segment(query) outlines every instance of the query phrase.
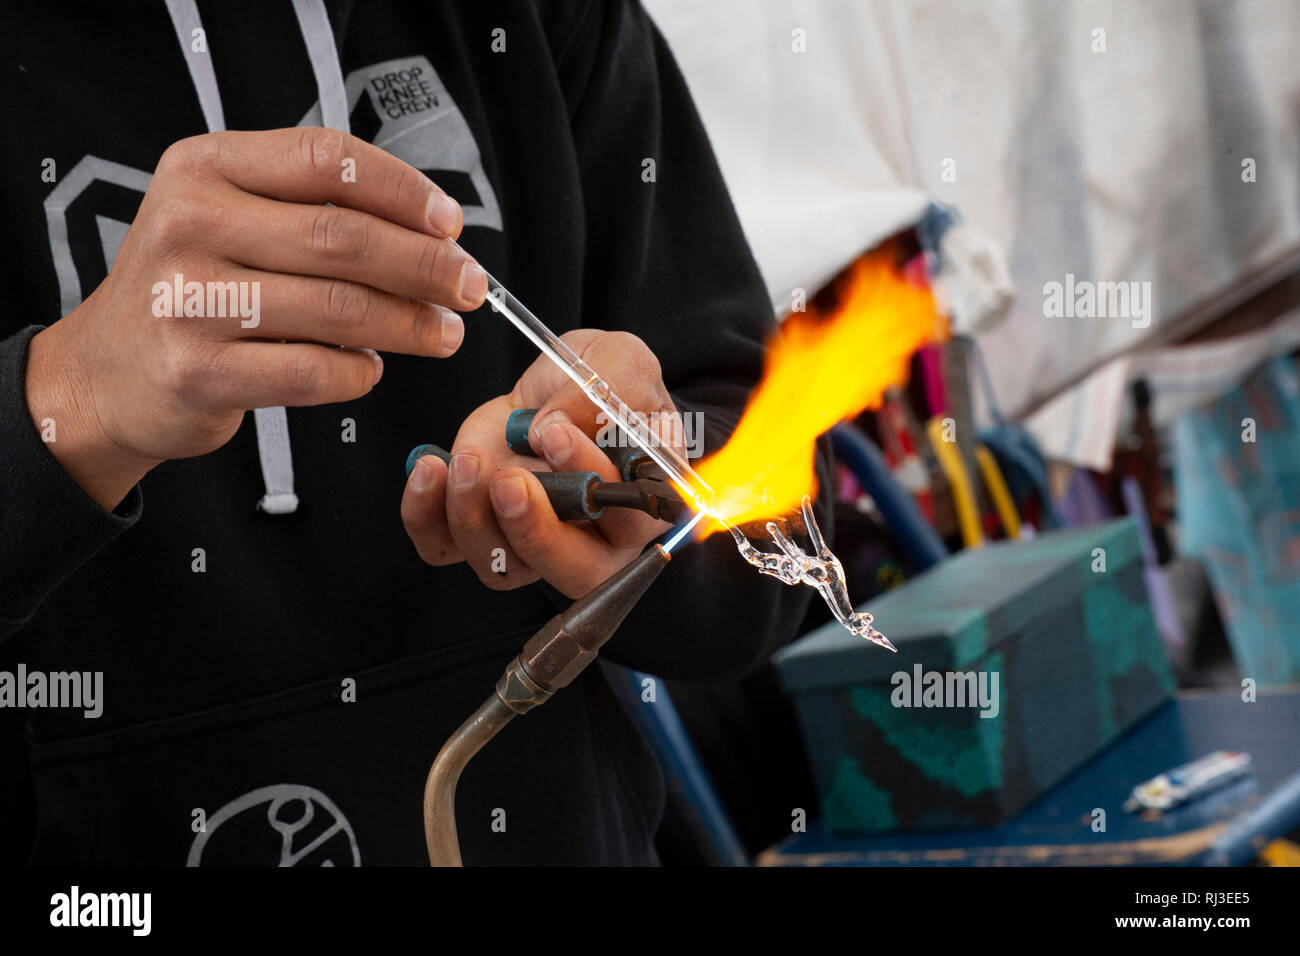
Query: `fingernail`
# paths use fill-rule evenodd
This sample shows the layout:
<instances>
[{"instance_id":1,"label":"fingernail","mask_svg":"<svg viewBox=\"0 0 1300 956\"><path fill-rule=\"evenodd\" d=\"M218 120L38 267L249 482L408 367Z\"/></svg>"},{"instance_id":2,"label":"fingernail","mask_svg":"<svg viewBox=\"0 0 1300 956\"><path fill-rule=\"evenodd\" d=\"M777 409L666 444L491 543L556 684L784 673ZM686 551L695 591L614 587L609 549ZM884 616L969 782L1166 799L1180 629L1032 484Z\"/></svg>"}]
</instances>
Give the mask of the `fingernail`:
<instances>
[{"instance_id":1,"label":"fingernail","mask_svg":"<svg viewBox=\"0 0 1300 956\"><path fill-rule=\"evenodd\" d=\"M491 490L492 497L497 510L505 518L515 518L520 516L526 511L528 502L528 491L523 479L519 477L507 477L494 483Z\"/></svg>"},{"instance_id":2,"label":"fingernail","mask_svg":"<svg viewBox=\"0 0 1300 956\"><path fill-rule=\"evenodd\" d=\"M382 358L378 352L369 348L364 348L361 350L370 354L376 366L376 377L377 379L382 376L384 364Z\"/></svg>"},{"instance_id":3,"label":"fingernail","mask_svg":"<svg viewBox=\"0 0 1300 956\"><path fill-rule=\"evenodd\" d=\"M544 427L540 435L540 439L545 457L551 466L559 466L564 464L571 455L573 445L572 438L567 428L557 422L552 422Z\"/></svg>"},{"instance_id":4,"label":"fingernail","mask_svg":"<svg viewBox=\"0 0 1300 956\"><path fill-rule=\"evenodd\" d=\"M470 303L476 308L481 303L487 294L487 279L485 271L475 261L468 261L463 265L459 278L459 295L462 301Z\"/></svg>"},{"instance_id":5,"label":"fingernail","mask_svg":"<svg viewBox=\"0 0 1300 956\"><path fill-rule=\"evenodd\" d=\"M433 456L423 456L417 460L413 469L410 481L411 489L418 494L425 492L431 487L434 477L432 462Z\"/></svg>"},{"instance_id":6,"label":"fingernail","mask_svg":"<svg viewBox=\"0 0 1300 956\"><path fill-rule=\"evenodd\" d=\"M466 454L460 454L453 457L450 468L453 486L462 490L471 487L474 483L480 467L477 457Z\"/></svg>"},{"instance_id":7,"label":"fingernail","mask_svg":"<svg viewBox=\"0 0 1300 956\"><path fill-rule=\"evenodd\" d=\"M455 235L461 223L461 211L458 203L437 188L431 191L426 207L426 217L431 227L441 235L449 237Z\"/></svg>"},{"instance_id":8,"label":"fingernail","mask_svg":"<svg viewBox=\"0 0 1300 956\"><path fill-rule=\"evenodd\" d=\"M457 350L464 339L465 327L462 318L457 314L448 310L443 312L440 339L442 347L449 352Z\"/></svg>"}]
</instances>

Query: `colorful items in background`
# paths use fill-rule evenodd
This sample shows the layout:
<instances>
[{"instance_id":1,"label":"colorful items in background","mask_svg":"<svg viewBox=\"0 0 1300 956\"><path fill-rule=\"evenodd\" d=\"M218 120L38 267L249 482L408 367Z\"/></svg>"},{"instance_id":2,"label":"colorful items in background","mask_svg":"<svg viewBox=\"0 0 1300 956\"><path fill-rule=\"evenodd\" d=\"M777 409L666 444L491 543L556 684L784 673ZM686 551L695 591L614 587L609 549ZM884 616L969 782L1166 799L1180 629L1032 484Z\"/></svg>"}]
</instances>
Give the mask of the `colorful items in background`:
<instances>
[{"instance_id":1,"label":"colorful items in background","mask_svg":"<svg viewBox=\"0 0 1300 956\"><path fill-rule=\"evenodd\" d=\"M1262 687L1300 680L1300 519L1300 376L1292 359L1280 357L1267 362L1238 387L1210 403L1185 413L1174 423L1174 456L1181 552L1199 556L1207 568L1234 655L1243 677L1252 678Z\"/></svg>"}]
</instances>

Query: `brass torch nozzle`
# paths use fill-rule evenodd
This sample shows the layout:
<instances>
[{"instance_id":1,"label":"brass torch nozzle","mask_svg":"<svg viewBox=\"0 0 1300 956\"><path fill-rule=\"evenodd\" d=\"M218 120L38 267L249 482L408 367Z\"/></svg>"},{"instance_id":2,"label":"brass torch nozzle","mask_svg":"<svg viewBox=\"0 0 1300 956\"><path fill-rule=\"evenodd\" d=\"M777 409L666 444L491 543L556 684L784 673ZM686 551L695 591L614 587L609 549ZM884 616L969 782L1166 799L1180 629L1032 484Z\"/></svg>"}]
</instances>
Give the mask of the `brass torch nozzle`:
<instances>
[{"instance_id":1,"label":"brass torch nozzle","mask_svg":"<svg viewBox=\"0 0 1300 956\"><path fill-rule=\"evenodd\" d=\"M556 691L572 682L594 659L644 593L671 560L668 551L656 544L552 619L533 636L499 679L495 693L469 718L443 746L430 769L424 795L424 816L426 840L431 866L460 866L461 860L455 822L455 789L464 767L510 719L545 702Z\"/></svg>"}]
</instances>

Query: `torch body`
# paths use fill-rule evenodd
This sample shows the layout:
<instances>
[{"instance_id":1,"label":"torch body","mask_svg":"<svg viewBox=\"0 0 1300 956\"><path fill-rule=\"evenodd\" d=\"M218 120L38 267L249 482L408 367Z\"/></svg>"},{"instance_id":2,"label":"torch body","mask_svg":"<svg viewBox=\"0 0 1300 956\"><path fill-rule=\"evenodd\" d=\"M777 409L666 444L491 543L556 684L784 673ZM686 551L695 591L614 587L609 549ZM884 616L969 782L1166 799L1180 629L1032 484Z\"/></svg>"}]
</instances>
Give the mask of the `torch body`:
<instances>
[{"instance_id":1,"label":"torch body","mask_svg":"<svg viewBox=\"0 0 1300 956\"><path fill-rule=\"evenodd\" d=\"M572 682L592 661L671 559L668 551L656 544L545 624L526 644L499 679L494 693L446 742L432 764L426 782L423 806L426 842L431 866L460 866L461 860L455 817L455 793L460 776L471 759L517 714L522 714L545 702L552 694Z\"/></svg>"}]
</instances>

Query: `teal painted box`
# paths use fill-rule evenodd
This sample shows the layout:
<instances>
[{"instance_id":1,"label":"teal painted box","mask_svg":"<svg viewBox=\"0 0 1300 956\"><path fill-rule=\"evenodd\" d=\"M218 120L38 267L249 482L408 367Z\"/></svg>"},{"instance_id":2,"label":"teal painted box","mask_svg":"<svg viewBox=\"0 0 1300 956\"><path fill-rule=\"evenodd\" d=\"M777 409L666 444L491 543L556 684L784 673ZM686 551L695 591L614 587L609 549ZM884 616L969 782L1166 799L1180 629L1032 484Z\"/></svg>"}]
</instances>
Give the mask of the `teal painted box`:
<instances>
[{"instance_id":1,"label":"teal painted box","mask_svg":"<svg viewBox=\"0 0 1300 956\"><path fill-rule=\"evenodd\" d=\"M774 661L784 689L793 696L826 821L832 831L846 833L993 825L1008 819L1169 697L1175 686L1148 603L1136 529L1130 519L966 551L871 602L876 625L899 649L895 655L853 636L835 623L826 625L779 652Z\"/></svg>"}]
</instances>

